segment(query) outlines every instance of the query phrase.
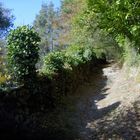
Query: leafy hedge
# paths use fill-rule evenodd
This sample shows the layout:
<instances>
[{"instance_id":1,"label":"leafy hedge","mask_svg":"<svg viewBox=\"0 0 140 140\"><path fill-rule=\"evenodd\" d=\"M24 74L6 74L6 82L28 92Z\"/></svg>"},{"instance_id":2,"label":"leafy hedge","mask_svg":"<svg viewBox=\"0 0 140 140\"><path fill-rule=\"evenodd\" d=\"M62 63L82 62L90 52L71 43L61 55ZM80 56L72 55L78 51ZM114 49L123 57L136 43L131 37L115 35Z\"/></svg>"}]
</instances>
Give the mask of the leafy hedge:
<instances>
[{"instance_id":1,"label":"leafy hedge","mask_svg":"<svg viewBox=\"0 0 140 140\"><path fill-rule=\"evenodd\" d=\"M92 48L88 48L77 46L72 46L67 49L67 50L59 52L52 52L45 56L44 60L44 64L42 69L41 72L47 76L51 77L56 74L63 71L72 71L73 69L74 68L84 64L92 60L92 59L96 59L96 56Z\"/></svg>"},{"instance_id":2,"label":"leafy hedge","mask_svg":"<svg viewBox=\"0 0 140 140\"><path fill-rule=\"evenodd\" d=\"M64 95L73 93L74 90L83 82L88 79L92 71L92 70L98 62L99 61L96 57L96 55L93 50L93 48L87 47L76 46L74 45L60 52L52 52L47 55L44 59L44 63L43 67L40 71L41 75L44 75L44 77L49 77L47 78L51 79L53 86L52 84L53 89L54 89L52 94L54 101L56 104L61 101L61 97L65 96Z\"/></svg>"}]
</instances>

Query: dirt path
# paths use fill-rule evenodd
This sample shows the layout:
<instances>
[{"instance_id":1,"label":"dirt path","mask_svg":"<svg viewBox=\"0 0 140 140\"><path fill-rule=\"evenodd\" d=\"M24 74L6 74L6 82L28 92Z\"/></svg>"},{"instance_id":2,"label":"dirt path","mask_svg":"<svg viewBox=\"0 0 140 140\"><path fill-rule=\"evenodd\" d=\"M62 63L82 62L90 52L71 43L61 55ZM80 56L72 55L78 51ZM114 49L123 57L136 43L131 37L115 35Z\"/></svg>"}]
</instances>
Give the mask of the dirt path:
<instances>
[{"instance_id":1,"label":"dirt path","mask_svg":"<svg viewBox=\"0 0 140 140\"><path fill-rule=\"evenodd\" d=\"M140 100L139 96L140 90L140 84L134 82L134 79L125 77L123 72L114 64L110 64L96 70L93 74L89 79L89 82L82 85L77 89L76 93L70 97L66 97L67 107L63 106L61 111L56 112L55 118L51 120L53 120L54 125L58 128L57 137L53 138L59 140L59 139L68 140L107 140L111 139L116 140L140 140ZM54 121L56 118L56 122Z\"/></svg>"},{"instance_id":2,"label":"dirt path","mask_svg":"<svg viewBox=\"0 0 140 140\"><path fill-rule=\"evenodd\" d=\"M91 78L90 83L87 83L83 86L79 87L75 95L79 95L78 102L76 105L77 121L78 129L80 136L79 140L83 140L104 139L109 139L99 135L99 132L102 131L101 135L105 135L106 131L105 130L111 131L110 130L110 125L112 125L116 119L115 117L119 117L120 113L118 112L126 112L127 115L127 111L123 110L128 110L136 99L139 97L139 90L140 92L139 84L137 84L131 79L126 79L126 78L121 70L115 65L108 65L101 70L102 71L97 71ZM121 136L119 138L123 137L124 139L129 137L130 140L131 138L131 133L125 137ZM137 122L140 123L140 118L136 118L135 123ZM139 132L140 126L138 126L137 133ZM121 115L118 119L118 123L121 118ZM105 124L106 121L108 121L108 124ZM120 124L124 123L125 122L121 122ZM134 118L134 116L131 117ZM114 114L111 113L113 112ZM139 134L134 134L137 135Z\"/></svg>"}]
</instances>

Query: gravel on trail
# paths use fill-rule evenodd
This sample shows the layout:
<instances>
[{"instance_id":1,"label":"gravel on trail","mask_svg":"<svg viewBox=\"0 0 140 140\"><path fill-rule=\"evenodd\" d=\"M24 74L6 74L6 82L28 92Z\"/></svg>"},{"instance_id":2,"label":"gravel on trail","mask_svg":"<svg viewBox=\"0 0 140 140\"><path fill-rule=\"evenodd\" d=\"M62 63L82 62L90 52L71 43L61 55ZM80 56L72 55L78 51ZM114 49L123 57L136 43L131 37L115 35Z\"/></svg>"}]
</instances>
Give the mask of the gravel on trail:
<instances>
[{"instance_id":1,"label":"gravel on trail","mask_svg":"<svg viewBox=\"0 0 140 140\"><path fill-rule=\"evenodd\" d=\"M98 71L92 75L89 83L86 83L77 89L76 94L80 96L76 102L77 123L79 134L79 140L116 140L140 140L140 88L140 84L135 82L133 78L128 78L122 70L118 68L119 67L115 64L111 65L107 65L100 71Z\"/></svg>"}]
</instances>

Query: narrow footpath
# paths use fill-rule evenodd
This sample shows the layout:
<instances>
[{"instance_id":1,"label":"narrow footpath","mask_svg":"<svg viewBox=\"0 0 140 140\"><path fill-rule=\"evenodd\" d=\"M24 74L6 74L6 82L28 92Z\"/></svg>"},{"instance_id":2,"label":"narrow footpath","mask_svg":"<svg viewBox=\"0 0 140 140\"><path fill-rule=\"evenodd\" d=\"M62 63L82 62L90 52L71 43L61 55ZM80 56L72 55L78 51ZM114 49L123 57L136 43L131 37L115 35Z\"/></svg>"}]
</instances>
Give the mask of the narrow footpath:
<instances>
[{"instance_id":1,"label":"narrow footpath","mask_svg":"<svg viewBox=\"0 0 140 140\"><path fill-rule=\"evenodd\" d=\"M76 95L80 94L79 95L79 100L77 106L77 113L79 114L79 118L81 122L81 125L79 125L80 135L80 140L88 140L103 139L103 140L112 138L116 139L129 140L140 140L140 102L139 98L140 94L140 84L136 83L133 78L126 78L126 76L115 64L113 65L107 65L100 71L99 71L91 77L92 81L91 83L86 84L78 89Z\"/></svg>"},{"instance_id":2,"label":"narrow footpath","mask_svg":"<svg viewBox=\"0 0 140 140\"><path fill-rule=\"evenodd\" d=\"M115 64L110 64L104 66L100 69L93 73L88 82L81 86L77 89L76 93L67 99L68 109L67 107L57 116L60 120L56 119L63 132L66 131L60 137L63 135L63 140L107 140L111 139L116 140L140 140L140 84L135 82L133 78L127 78L123 71Z\"/></svg>"}]
</instances>

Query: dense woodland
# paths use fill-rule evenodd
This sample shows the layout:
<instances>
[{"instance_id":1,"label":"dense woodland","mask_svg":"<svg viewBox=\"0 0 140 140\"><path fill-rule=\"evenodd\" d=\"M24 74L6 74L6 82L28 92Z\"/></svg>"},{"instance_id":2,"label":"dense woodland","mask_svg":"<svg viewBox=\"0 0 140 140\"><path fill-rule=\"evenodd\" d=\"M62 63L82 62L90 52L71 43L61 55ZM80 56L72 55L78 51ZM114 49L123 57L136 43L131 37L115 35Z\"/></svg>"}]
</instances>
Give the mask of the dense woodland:
<instances>
[{"instance_id":1,"label":"dense woodland","mask_svg":"<svg viewBox=\"0 0 140 140\"><path fill-rule=\"evenodd\" d=\"M56 9L52 2L48 3L43 3L39 12L33 22L33 26L25 25L20 27L14 28L13 23L15 18L10 9L4 8L1 2L0 7L0 93L0 106L1 110L0 114L5 117L0 117L0 123L3 122L0 127L0 131L3 127L7 134L14 135L20 131L19 135L23 136L22 132L25 132L29 138L32 136L44 138L43 135L48 134L48 137L58 131L57 128L52 128L51 124L44 124L43 117L52 112L59 106L60 108L65 106L64 99L75 91L77 87L89 79L90 75L94 74L94 69L98 69L102 64L107 64L111 59L121 65L125 63L129 66L139 66L140 56L140 0L62 0L60 8ZM39 135L35 135L37 131ZM9 131L10 128L12 132Z\"/></svg>"}]
</instances>

